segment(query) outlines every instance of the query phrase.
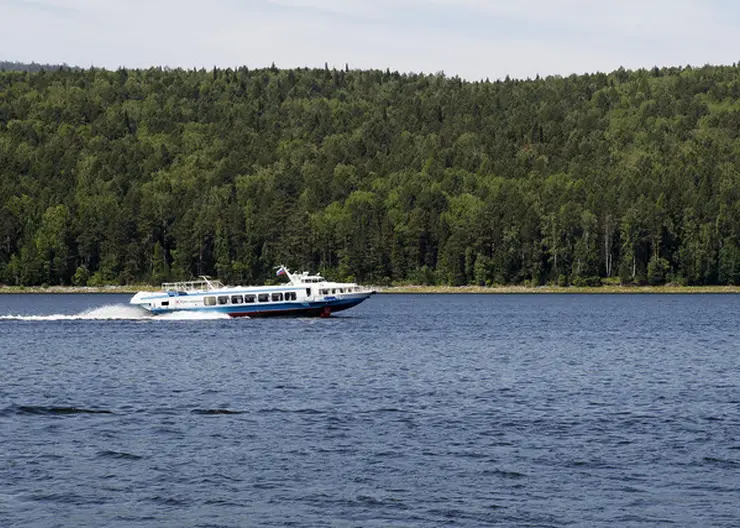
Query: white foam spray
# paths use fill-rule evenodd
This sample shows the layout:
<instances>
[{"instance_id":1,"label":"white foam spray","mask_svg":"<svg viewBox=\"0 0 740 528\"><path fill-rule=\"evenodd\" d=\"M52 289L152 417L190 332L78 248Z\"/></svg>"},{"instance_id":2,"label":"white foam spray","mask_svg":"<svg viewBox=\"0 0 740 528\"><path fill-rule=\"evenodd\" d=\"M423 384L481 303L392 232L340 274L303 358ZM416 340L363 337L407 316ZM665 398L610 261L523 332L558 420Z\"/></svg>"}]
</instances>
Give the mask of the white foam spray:
<instances>
[{"instance_id":1,"label":"white foam spray","mask_svg":"<svg viewBox=\"0 0 740 528\"><path fill-rule=\"evenodd\" d=\"M89 309L77 314L24 315L0 315L0 320L43 321L50 321L121 320L140 320L163 321L229 319L228 314L216 313L188 312L174 312L156 316L141 308L124 304L115 304Z\"/></svg>"}]
</instances>

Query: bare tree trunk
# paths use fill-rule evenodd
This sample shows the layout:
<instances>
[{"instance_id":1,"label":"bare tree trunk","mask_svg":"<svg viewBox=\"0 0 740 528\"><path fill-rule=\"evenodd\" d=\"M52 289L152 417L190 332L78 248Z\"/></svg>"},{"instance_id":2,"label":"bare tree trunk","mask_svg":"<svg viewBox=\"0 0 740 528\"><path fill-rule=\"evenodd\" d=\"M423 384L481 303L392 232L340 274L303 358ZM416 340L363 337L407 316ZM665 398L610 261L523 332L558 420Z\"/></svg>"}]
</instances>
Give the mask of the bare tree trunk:
<instances>
[{"instance_id":1,"label":"bare tree trunk","mask_svg":"<svg viewBox=\"0 0 740 528\"><path fill-rule=\"evenodd\" d=\"M604 228L605 234L604 239L605 261L605 271L607 277L611 277L613 268L612 240L614 227L612 223L611 215L607 215L605 219L605 224Z\"/></svg>"}]
</instances>

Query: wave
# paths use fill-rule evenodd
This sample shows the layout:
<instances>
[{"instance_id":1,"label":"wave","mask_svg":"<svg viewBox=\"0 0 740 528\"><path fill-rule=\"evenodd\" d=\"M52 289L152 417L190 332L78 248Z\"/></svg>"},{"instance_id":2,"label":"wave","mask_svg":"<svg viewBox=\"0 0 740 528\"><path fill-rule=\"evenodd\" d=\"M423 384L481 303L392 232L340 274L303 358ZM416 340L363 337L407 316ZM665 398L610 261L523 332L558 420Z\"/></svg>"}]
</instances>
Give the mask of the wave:
<instances>
[{"instance_id":1,"label":"wave","mask_svg":"<svg viewBox=\"0 0 740 528\"><path fill-rule=\"evenodd\" d=\"M226 409L195 409L191 411L193 414L208 415L232 415L243 414L243 411L234 410Z\"/></svg>"},{"instance_id":2,"label":"wave","mask_svg":"<svg viewBox=\"0 0 740 528\"><path fill-rule=\"evenodd\" d=\"M165 413L169 415L175 415L180 413L181 411L173 409L154 409L126 410L115 412L113 410L89 407L80 407L72 405L11 405L4 408L0 408L0 417L16 416L28 416L32 415L47 416L88 415L123 415L132 413L149 412L156 414L160 414ZM191 414L208 416L229 415L239 415L246 414L247 411L224 408L195 408L190 411ZM106 451L104 454L121 454Z\"/></svg>"},{"instance_id":3,"label":"wave","mask_svg":"<svg viewBox=\"0 0 740 528\"><path fill-rule=\"evenodd\" d=\"M64 415L87 414L113 414L112 411L101 409L91 409L74 407L40 406L29 406L27 405L8 408L3 411L4 414L14 413L20 415Z\"/></svg>"},{"instance_id":4,"label":"wave","mask_svg":"<svg viewBox=\"0 0 740 528\"><path fill-rule=\"evenodd\" d=\"M128 460L139 460L143 458L142 456L129 453L109 450L104 450L99 452L97 456L102 458L106 458Z\"/></svg>"},{"instance_id":5,"label":"wave","mask_svg":"<svg viewBox=\"0 0 740 528\"><path fill-rule=\"evenodd\" d=\"M191 320L207 320L230 319L227 314L207 312L176 312L160 315L154 315L141 308L124 304L113 304L91 309L75 314L24 315L0 315L0 320L31 321L55 321L118 320L164 320L168 321Z\"/></svg>"}]
</instances>

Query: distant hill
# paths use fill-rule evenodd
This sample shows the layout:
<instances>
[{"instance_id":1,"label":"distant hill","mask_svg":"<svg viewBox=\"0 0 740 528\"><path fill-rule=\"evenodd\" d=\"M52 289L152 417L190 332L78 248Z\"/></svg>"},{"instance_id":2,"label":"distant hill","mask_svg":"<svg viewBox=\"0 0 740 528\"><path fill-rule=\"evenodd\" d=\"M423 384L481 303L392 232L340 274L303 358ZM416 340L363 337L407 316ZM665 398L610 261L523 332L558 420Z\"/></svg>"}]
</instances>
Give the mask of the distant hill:
<instances>
[{"instance_id":1,"label":"distant hill","mask_svg":"<svg viewBox=\"0 0 740 528\"><path fill-rule=\"evenodd\" d=\"M319 271L332 278L372 283L572 285L637 284L740 285L740 65L666 68L489 82L468 82L458 78L375 70L213 68L206 70L64 68L40 73L0 72L0 283L27 285L156 283L202 275L216 275L227 283L259 283L274 278L275 265Z\"/></svg>"},{"instance_id":2,"label":"distant hill","mask_svg":"<svg viewBox=\"0 0 740 528\"><path fill-rule=\"evenodd\" d=\"M79 70L80 68L76 66L70 66L66 63L60 64L38 64L34 62L30 63L31 64L12 61L0 61L0 71L23 71L33 73L43 70L50 71L60 70L58 69L63 68L74 70Z\"/></svg>"}]
</instances>

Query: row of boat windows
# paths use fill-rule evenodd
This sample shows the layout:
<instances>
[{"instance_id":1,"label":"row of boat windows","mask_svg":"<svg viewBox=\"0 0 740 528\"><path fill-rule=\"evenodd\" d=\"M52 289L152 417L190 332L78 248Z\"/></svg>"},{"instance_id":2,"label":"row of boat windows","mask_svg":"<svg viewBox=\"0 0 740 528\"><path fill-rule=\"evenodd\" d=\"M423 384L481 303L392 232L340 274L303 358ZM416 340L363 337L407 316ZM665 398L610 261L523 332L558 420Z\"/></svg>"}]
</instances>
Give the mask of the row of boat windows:
<instances>
[{"instance_id":1,"label":"row of boat windows","mask_svg":"<svg viewBox=\"0 0 740 528\"><path fill-rule=\"evenodd\" d=\"M204 304L207 306L234 304L249 304L257 302L261 303L270 302L294 301L298 299L296 292L276 292L271 294L265 293L254 295L237 295L209 296L204 298Z\"/></svg>"}]
</instances>

